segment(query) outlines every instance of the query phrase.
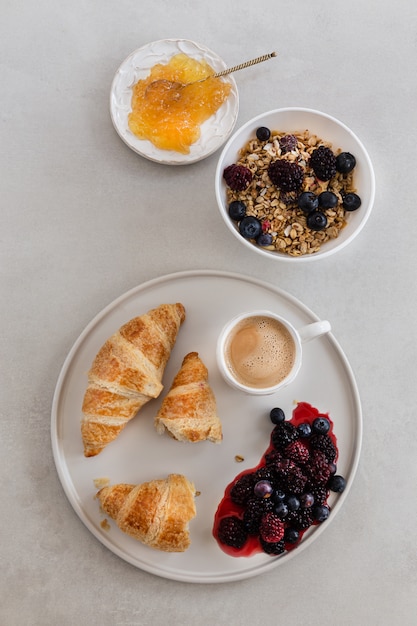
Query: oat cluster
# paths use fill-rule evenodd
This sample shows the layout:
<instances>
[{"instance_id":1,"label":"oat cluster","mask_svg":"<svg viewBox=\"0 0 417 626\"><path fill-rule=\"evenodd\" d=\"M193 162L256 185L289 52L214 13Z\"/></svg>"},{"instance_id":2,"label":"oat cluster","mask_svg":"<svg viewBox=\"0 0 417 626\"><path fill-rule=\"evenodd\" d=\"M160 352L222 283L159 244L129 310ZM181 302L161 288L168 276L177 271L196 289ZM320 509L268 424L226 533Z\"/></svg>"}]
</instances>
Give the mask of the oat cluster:
<instances>
[{"instance_id":1,"label":"oat cluster","mask_svg":"<svg viewBox=\"0 0 417 626\"><path fill-rule=\"evenodd\" d=\"M296 145L291 146L292 150L287 150L282 139L288 136L288 132L272 131L270 136L265 142L253 137L241 150L236 165L248 168L252 174L252 180L244 190L237 191L227 188L227 205L236 200L246 204L246 215L255 217L262 223L262 231L269 234L271 243L262 248L294 256L299 256L318 252L323 244L330 240L337 238L340 232L346 225L346 212L342 203L344 194L355 192L353 181L353 171L346 174L337 171L329 180L323 181L318 178L310 164L311 154L320 146L330 148L336 156L342 151L339 147L336 151L330 143L307 131L292 134L296 139ZM330 191L337 195L338 201L336 206L323 211L327 218L327 227L319 231L312 230L307 226L306 215L297 205L298 195L309 190L317 195L325 191ZM273 184L268 173L268 167L279 158L299 166L303 171L303 181L298 191L284 191Z\"/></svg>"}]
</instances>

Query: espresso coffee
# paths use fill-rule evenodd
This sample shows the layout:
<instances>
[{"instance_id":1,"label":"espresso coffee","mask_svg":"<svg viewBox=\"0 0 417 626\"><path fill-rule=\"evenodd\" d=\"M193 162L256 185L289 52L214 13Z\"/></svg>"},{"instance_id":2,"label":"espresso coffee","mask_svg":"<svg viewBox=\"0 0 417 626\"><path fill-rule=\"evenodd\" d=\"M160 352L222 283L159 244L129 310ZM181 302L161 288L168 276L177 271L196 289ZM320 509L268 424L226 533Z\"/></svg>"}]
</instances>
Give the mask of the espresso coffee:
<instances>
[{"instance_id":1,"label":"espresso coffee","mask_svg":"<svg viewBox=\"0 0 417 626\"><path fill-rule=\"evenodd\" d=\"M280 321L273 318L261 316L253 316L240 321L232 331L225 347L225 357L226 363L232 375L239 383L249 387L260 389L274 386L278 384L288 376L295 362L296 348L294 341L289 331Z\"/></svg>"}]
</instances>

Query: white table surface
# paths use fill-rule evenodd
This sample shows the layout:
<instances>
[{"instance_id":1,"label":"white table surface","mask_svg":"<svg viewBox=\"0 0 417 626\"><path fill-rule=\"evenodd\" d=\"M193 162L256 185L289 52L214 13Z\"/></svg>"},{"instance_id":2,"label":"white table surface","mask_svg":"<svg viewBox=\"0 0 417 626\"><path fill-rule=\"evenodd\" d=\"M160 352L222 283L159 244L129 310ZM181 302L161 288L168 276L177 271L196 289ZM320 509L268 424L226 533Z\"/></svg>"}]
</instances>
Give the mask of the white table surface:
<instances>
[{"instance_id":1,"label":"white table surface","mask_svg":"<svg viewBox=\"0 0 417 626\"><path fill-rule=\"evenodd\" d=\"M272 624L415 625L417 601L417 524L416 331L413 325L417 303L415 267L417 233L415 176L417 8L408 0L377 0L345 2L277 0L197 3L150 0L35 2L2 2L0 25L1 133L1 271L1 416L0 457L2 500L0 515L0 622L3 626L97 624L106 625L227 625ZM55 469L50 442L51 403L57 378L68 351L88 322L104 307L130 288L167 273L195 269L227 270L266 280L299 298L319 316L331 320L334 333L350 361L360 389L364 421L363 451L355 481L341 512L316 542L282 567L255 578L227 584L195 585L155 577L121 560L93 537L69 505ZM192 39L214 50L230 65L277 49L279 58L236 75L240 96L239 126L259 112L287 105L320 109L344 121L362 139L374 164L377 186L375 208L364 230L352 244L336 256L308 265L274 264L247 251L225 229L216 208L213 182L218 152L202 162L184 167L161 166L138 156L119 139L109 117L109 90L115 71L129 53L150 41L175 37Z\"/></svg>"}]
</instances>

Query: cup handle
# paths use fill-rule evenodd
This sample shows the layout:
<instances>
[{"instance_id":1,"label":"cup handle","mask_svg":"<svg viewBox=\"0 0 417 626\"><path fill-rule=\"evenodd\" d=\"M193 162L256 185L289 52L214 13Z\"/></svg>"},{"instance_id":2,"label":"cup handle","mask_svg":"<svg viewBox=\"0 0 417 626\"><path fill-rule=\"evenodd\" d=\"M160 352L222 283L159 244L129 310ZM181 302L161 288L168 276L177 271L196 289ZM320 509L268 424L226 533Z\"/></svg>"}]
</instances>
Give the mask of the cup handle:
<instances>
[{"instance_id":1,"label":"cup handle","mask_svg":"<svg viewBox=\"0 0 417 626\"><path fill-rule=\"evenodd\" d=\"M298 330L299 335L300 337L301 343L305 343L313 339L321 336L331 331L331 327L330 323L326 320L320 320L320 321L309 324L305 326Z\"/></svg>"}]
</instances>

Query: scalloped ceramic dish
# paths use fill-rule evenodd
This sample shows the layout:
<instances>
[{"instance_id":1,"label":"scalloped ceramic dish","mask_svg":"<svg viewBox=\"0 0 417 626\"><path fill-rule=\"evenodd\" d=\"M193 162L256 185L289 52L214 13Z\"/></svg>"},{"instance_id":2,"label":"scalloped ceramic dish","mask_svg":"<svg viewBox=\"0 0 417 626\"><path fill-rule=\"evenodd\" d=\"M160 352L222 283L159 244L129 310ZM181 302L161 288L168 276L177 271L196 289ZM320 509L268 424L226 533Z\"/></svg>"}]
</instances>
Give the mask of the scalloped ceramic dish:
<instances>
[{"instance_id":1,"label":"scalloped ceramic dish","mask_svg":"<svg viewBox=\"0 0 417 626\"><path fill-rule=\"evenodd\" d=\"M339 251L349 244L361 231L368 219L373 206L375 194L375 179L372 163L366 150L359 138L344 124L328 114L304 108L284 108L266 112L251 119L235 132L224 147L219 159L215 177L215 191L219 210L228 229L246 248L271 260L298 263L325 258ZM301 256L294 256L276 251L270 251L241 236L236 222L230 219L226 202L226 185L223 178L224 168L236 162L239 152L256 133L257 128L262 126L275 130L290 133L307 130L333 145L333 148L351 152L356 158L356 165L354 175L354 182L362 201L361 207L347 215L347 224L341 231L338 237L324 243L319 251Z\"/></svg>"},{"instance_id":2,"label":"scalloped ceramic dish","mask_svg":"<svg viewBox=\"0 0 417 626\"><path fill-rule=\"evenodd\" d=\"M113 124L121 139L134 151L149 160L163 164L174 165L189 164L204 159L213 153L225 143L233 131L237 118L239 107L239 100L236 82L232 76L228 76L226 80L232 85L231 93L227 99L214 115L201 125L201 137L190 148L190 153L186 155L172 151L158 149L149 140L141 140L132 133L128 126L128 116L131 111L132 88L138 80L146 78L149 74L152 67L158 63L166 64L176 54L183 53L199 61L204 59L215 71L221 71L227 67L224 61L216 54L204 46L189 40L179 39L166 39L150 43L136 50L127 57L120 66L116 73L112 83L110 97L110 111Z\"/></svg>"}]
</instances>

